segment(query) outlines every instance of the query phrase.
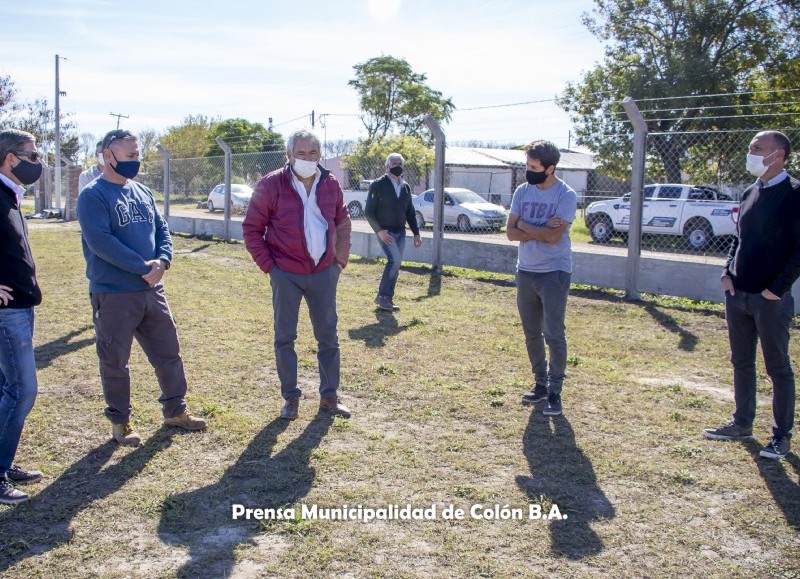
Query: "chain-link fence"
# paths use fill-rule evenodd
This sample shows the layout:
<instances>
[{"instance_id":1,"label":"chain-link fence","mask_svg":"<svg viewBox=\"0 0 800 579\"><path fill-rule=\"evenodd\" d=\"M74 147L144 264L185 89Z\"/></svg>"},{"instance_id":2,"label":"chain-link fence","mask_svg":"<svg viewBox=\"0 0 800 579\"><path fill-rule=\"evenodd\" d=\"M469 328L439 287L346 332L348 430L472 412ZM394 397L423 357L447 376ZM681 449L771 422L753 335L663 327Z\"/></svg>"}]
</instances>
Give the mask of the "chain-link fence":
<instances>
[{"instance_id":1,"label":"chain-link fence","mask_svg":"<svg viewBox=\"0 0 800 579\"><path fill-rule=\"evenodd\" d=\"M736 231L740 195L756 179L745 170L745 160L749 143L760 129L696 132L649 133L647 138L642 215L641 249L661 252L724 256ZM628 181L623 189L627 192L597 199L585 210L584 223L594 243L623 246L627 244L631 210L630 190ZM800 143L800 128L782 129L792 142ZM791 172L797 162L795 156L789 159L787 169Z\"/></svg>"}]
</instances>

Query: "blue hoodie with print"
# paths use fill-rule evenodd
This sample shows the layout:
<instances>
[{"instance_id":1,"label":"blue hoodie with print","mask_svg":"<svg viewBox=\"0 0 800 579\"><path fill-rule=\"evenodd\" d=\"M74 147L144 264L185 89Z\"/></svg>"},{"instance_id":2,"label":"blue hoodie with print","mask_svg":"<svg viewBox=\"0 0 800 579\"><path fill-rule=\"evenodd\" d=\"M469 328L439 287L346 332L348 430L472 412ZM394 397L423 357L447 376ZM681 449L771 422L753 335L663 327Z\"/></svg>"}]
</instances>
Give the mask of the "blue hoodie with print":
<instances>
[{"instance_id":1,"label":"blue hoodie with print","mask_svg":"<svg viewBox=\"0 0 800 579\"><path fill-rule=\"evenodd\" d=\"M101 177L85 187L78 198L77 213L82 232L82 243L90 292L117 292L140 291L152 289L142 276L151 270L144 262L160 258L168 263L172 261L172 242L167 223L158 210L152 192L146 187L130 179L123 185L113 183Z\"/></svg>"}]
</instances>

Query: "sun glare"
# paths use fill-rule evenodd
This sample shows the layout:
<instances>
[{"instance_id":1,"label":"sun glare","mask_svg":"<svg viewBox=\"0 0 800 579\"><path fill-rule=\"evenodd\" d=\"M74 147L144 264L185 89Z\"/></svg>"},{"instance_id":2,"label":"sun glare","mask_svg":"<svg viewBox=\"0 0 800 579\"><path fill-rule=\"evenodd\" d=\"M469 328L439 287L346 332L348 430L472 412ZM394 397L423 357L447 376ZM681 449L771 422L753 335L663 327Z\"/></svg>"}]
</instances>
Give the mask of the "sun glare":
<instances>
[{"instance_id":1,"label":"sun glare","mask_svg":"<svg viewBox=\"0 0 800 579\"><path fill-rule=\"evenodd\" d=\"M400 8L402 0L368 0L369 12L373 18L379 21L388 21L394 18L397 14Z\"/></svg>"}]
</instances>

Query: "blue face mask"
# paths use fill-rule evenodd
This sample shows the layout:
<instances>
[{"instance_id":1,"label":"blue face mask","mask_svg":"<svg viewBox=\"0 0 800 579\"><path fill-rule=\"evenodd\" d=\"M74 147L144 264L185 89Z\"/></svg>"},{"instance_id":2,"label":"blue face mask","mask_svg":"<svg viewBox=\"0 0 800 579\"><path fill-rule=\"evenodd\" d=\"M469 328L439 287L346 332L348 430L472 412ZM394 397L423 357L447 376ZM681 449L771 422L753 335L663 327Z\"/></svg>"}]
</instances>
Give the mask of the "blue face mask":
<instances>
[{"instance_id":1,"label":"blue face mask","mask_svg":"<svg viewBox=\"0 0 800 579\"><path fill-rule=\"evenodd\" d=\"M119 175L128 179L134 179L140 170L140 161L119 161L114 154L112 150L111 152L112 156L117 163L116 166L112 166L112 169L119 174Z\"/></svg>"}]
</instances>

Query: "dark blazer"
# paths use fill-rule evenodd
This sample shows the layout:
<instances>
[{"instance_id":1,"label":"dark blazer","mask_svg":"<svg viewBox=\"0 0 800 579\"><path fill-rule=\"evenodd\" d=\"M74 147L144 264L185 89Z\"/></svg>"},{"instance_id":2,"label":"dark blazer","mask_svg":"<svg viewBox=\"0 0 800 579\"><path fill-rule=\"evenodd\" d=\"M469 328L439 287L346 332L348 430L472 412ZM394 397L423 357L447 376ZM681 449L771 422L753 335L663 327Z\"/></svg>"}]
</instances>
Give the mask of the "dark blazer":
<instances>
[{"instance_id":1,"label":"dark blazer","mask_svg":"<svg viewBox=\"0 0 800 579\"><path fill-rule=\"evenodd\" d=\"M12 288L11 295L15 298L4 307L0 301L0 308L13 308L18 309L29 308L40 304L42 297L36 278L35 266L27 235L27 223L22 214L18 205L15 192L0 180L0 284Z\"/></svg>"},{"instance_id":2,"label":"dark blazer","mask_svg":"<svg viewBox=\"0 0 800 579\"><path fill-rule=\"evenodd\" d=\"M376 233L381 230L386 230L397 233L405 230L405 226L407 222L415 236L419 235L419 230L416 219L415 211L412 201L411 189L407 183L403 183L400 196L397 195L391 178L388 174L370 184L365 211L365 215L370 225Z\"/></svg>"}]
</instances>

